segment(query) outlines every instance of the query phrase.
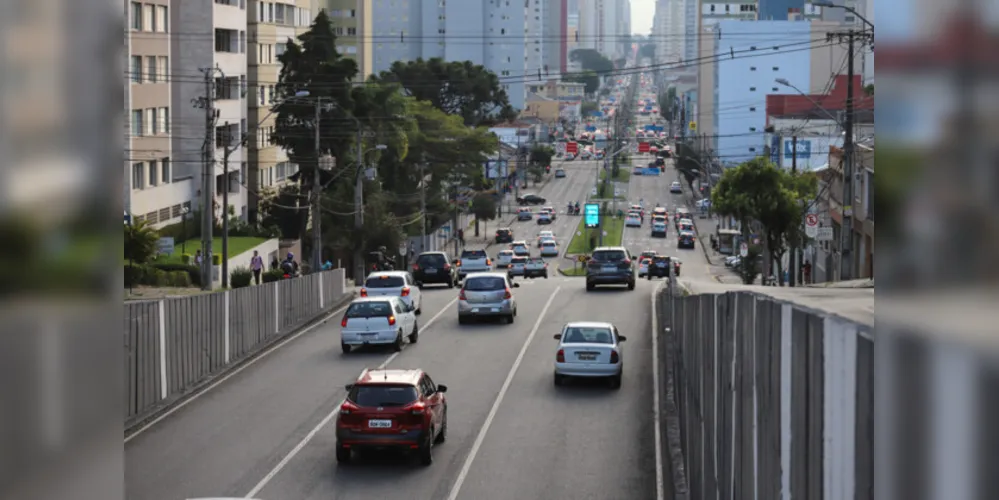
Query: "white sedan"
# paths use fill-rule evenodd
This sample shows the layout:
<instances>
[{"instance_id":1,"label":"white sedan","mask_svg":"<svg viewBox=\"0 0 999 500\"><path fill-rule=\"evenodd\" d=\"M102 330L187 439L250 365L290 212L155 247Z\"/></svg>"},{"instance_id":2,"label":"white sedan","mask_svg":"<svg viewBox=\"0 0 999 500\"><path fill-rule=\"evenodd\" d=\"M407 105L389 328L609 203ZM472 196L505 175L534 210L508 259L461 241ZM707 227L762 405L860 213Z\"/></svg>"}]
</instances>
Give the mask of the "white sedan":
<instances>
[{"instance_id":1,"label":"white sedan","mask_svg":"<svg viewBox=\"0 0 999 500\"><path fill-rule=\"evenodd\" d=\"M628 227L642 227L642 218L637 214L629 213L625 220L625 225Z\"/></svg>"},{"instance_id":2,"label":"white sedan","mask_svg":"<svg viewBox=\"0 0 999 500\"><path fill-rule=\"evenodd\" d=\"M360 297L398 297L408 306L412 306L416 314L422 314L422 293L410 274L405 271L382 271L369 274L360 292Z\"/></svg>"},{"instance_id":3,"label":"white sedan","mask_svg":"<svg viewBox=\"0 0 999 500\"><path fill-rule=\"evenodd\" d=\"M672 193L682 193L682 187L680 183L681 182L675 181L673 182L672 182L669 189L671 194Z\"/></svg>"},{"instance_id":4,"label":"white sedan","mask_svg":"<svg viewBox=\"0 0 999 500\"><path fill-rule=\"evenodd\" d=\"M542 242L540 253L541 257L557 257L559 254L559 248L557 244L554 240L546 240Z\"/></svg>"},{"instance_id":5,"label":"white sedan","mask_svg":"<svg viewBox=\"0 0 999 500\"><path fill-rule=\"evenodd\" d=\"M612 389L620 388L624 362L621 344L627 339L619 334L618 330L613 324L602 322L573 322L565 325L561 333L555 334L554 338L559 341L554 368L554 385L561 386L567 377L594 378L609 378Z\"/></svg>"},{"instance_id":6,"label":"white sedan","mask_svg":"<svg viewBox=\"0 0 999 500\"><path fill-rule=\"evenodd\" d=\"M341 322L341 345L343 353L348 353L355 347L374 345L389 345L397 352L401 351L405 337L412 343L417 343L419 332L415 310L411 305L404 302L398 297L376 296L374 297L361 297L354 300L347 309Z\"/></svg>"}]
</instances>

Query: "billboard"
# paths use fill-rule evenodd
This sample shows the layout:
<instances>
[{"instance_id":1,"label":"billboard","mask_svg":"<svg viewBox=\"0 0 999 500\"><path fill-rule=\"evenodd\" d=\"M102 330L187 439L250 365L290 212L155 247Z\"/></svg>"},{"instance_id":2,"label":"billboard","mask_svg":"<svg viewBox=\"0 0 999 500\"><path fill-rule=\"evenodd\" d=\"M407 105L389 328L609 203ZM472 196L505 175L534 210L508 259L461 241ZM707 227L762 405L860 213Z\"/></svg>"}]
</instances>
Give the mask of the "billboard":
<instances>
[{"instance_id":1,"label":"billboard","mask_svg":"<svg viewBox=\"0 0 999 500\"><path fill-rule=\"evenodd\" d=\"M506 178L508 175L508 160L487 160L484 165L484 176L488 179L497 179Z\"/></svg>"},{"instance_id":2,"label":"billboard","mask_svg":"<svg viewBox=\"0 0 999 500\"><path fill-rule=\"evenodd\" d=\"M584 219L585 227L590 228L596 228L600 226L600 205L595 203L586 203L584 206Z\"/></svg>"}]
</instances>

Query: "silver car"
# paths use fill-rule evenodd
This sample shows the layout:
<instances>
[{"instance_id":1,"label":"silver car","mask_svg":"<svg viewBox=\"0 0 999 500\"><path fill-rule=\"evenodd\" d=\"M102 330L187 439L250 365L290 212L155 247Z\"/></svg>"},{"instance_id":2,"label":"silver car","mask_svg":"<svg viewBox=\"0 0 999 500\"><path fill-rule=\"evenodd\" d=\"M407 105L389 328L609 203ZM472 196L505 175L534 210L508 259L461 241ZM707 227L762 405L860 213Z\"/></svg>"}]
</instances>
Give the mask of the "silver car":
<instances>
[{"instance_id":1,"label":"silver car","mask_svg":"<svg viewBox=\"0 0 999 500\"><path fill-rule=\"evenodd\" d=\"M624 355L620 344L627 339L618 333L618 329L610 323L602 322L572 322L565 325L561 333L553 335L559 342L554 368L554 385L561 386L567 377L594 378L609 378L612 389L620 388L624 362Z\"/></svg>"},{"instance_id":2,"label":"silver car","mask_svg":"<svg viewBox=\"0 0 999 500\"><path fill-rule=\"evenodd\" d=\"M458 314L459 324L466 324L471 318L488 317L496 317L505 318L507 323L513 323L517 314L517 304L512 292L512 288L519 288L519 283L514 283L506 273L491 272L469 274L465 279L458 299Z\"/></svg>"}]
</instances>

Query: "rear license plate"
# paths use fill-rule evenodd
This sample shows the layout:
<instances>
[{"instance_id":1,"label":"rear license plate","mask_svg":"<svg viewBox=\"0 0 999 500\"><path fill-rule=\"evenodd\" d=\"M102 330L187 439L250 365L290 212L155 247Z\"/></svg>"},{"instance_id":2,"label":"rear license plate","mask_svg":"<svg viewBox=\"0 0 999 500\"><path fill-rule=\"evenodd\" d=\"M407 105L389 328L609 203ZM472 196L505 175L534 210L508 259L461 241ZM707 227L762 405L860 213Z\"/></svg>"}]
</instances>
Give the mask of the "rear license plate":
<instances>
[{"instance_id":1,"label":"rear license plate","mask_svg":"<svg viewBox=\"0 0 999 500\"><path fill-rule=\"evenodd\" d=\"M617 266L603 266L602 270L604 271L602 272L613 272L617 270Z\"/></svg>"},{"instance_id":2,"label":"rear license plate","mask_svg":"<svg viewBox=\"0 0 999 500\"><path fill-rule=\"evenodd\" d=\"M384 420L378 419L380 420L368 420L368 428L391 428L392 424L392 420Z\"/></svg>"},{"instance_id":3,"label":"rear license plate","mask_svg":"<svg viewBox=\"0 0 999 500\"><path fill-rule=\"evenodd\" d=\"M656 267L662 268L666 267L664 263L657 263Z\"/></svg>"},{"instance_id":4,"label":"rear license plate","mask_svg":"<svg viewBox=\"0 0 999 500\"><path fill-rule=\"evenodd\" d=\"M425 269L425 272L429 274L432 274L437 272L437 269L435 268L429 268Z\"/></svg>"},{"instance_id":5,"label":"rear license plate","mask_svg":"<svg viewBox=\"0 0 999 500\"><path fill-rule=\"evenodd\" d=\"M500 309L498 308L491 308L491 312L495 313L500 312Z\"/></svg>"},{"instance_id":6,"label":"rear license plate","mask_svg":"<svg viewBox=\"0 0 999 500\"><path fill-rule=\"evenodd\" d=\"M478 313L479 311L479 309L478 308L475 308L471 309L471 312L474 313Z\"/></svg>"},{"instance_id":7,"label":"rear license plate","mask_svg":"<svg viewBox=\"0 0 999 500\"><path fill-rule=\"evenodd\" d=\"M590 353L582 353L578 354L578 359L584 361L592 361L596 360L596 354Z\"/></svg>"}]
</instances>

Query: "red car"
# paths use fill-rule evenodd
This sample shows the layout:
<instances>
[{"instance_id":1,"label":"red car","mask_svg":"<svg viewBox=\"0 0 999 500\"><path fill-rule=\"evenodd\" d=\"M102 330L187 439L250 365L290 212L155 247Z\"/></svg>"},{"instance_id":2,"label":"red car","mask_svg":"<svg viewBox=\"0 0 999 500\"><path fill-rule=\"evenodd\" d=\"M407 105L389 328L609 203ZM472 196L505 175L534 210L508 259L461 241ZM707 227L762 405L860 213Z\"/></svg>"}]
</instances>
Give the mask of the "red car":
<instances>
[{"instance_id":1,"label":"red car","mask_svg":"<svg viewBox=\"0 0 999 500\"><path fill-rule=\"evenodd\" d=\"M348 395L341 405L336 422L336 458L338 463L347 463L351 460L353 450L379 450L394 449L414 452L422 465L432 465L432 446L445 442L447 434L447 402L444 394L447 390L446 385L436 385L423 370L376 369L363 371L354 384L347 385Z\"/></svg>"}]
</instances>

